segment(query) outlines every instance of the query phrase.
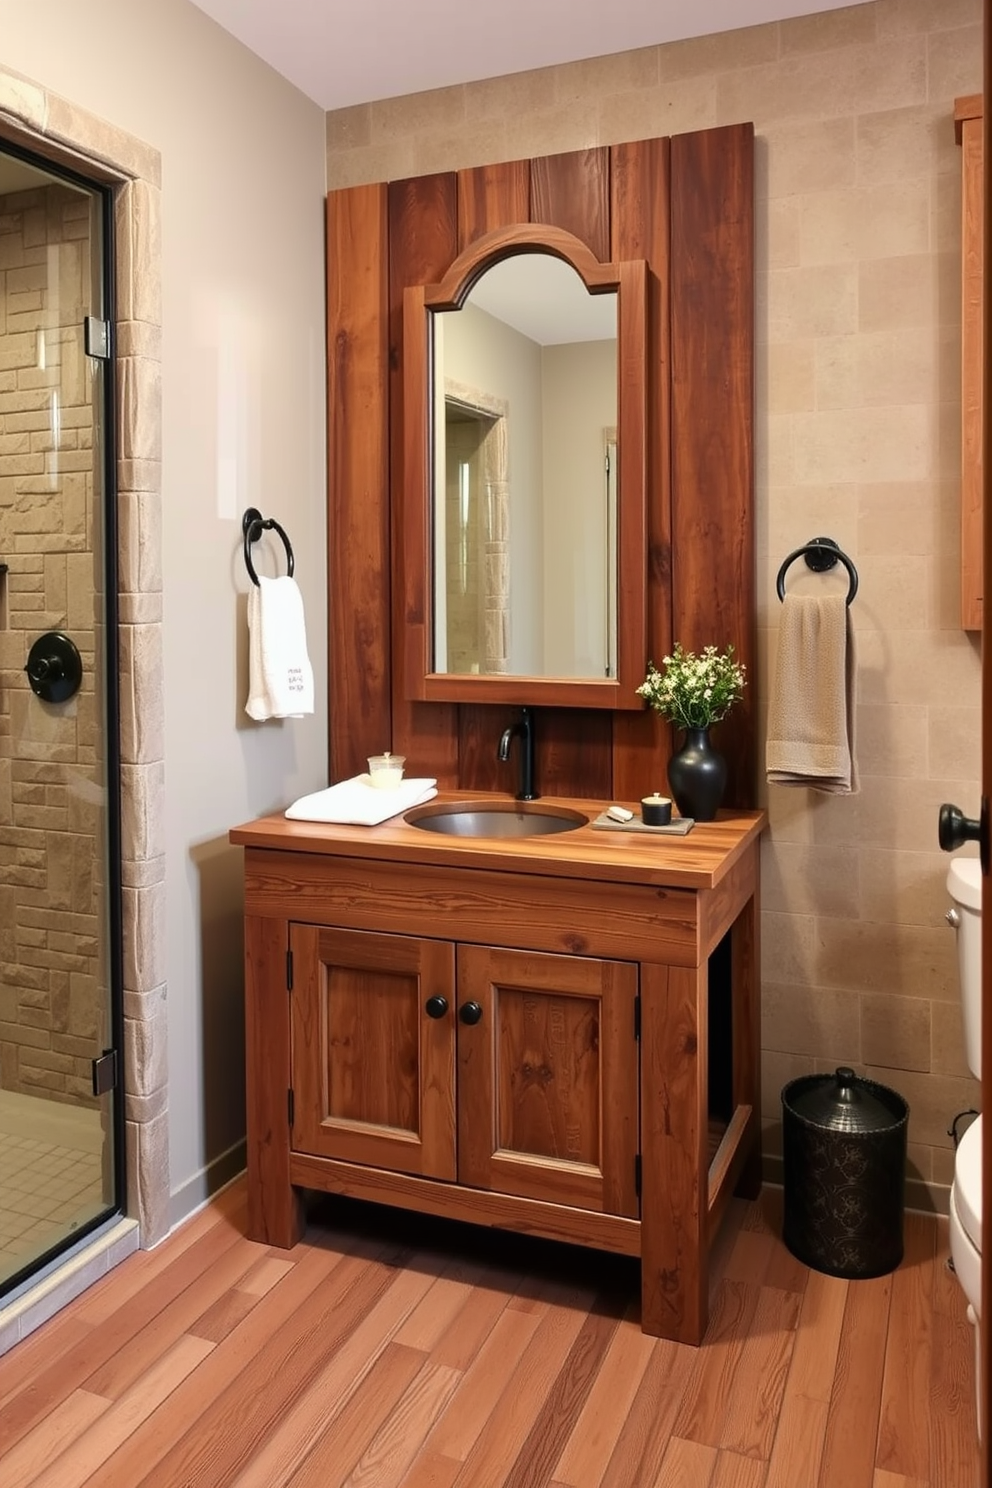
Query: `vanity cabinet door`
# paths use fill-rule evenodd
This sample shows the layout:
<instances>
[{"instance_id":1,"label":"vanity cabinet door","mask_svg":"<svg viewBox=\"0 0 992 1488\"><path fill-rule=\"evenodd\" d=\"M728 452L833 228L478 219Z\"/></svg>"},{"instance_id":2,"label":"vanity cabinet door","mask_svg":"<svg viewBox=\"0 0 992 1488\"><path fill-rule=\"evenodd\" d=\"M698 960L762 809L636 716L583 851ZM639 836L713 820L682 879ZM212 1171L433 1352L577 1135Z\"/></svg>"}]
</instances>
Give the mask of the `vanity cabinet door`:
<instances>
[{"instance_id":1,"label":"vanity cabinet door","mask_svg":"<svg viewBox=\"0 0 992 1488\"><path fill-rule=\"evenodd\" d=\"M461 1184L637 1218L638 1048L634 1027L638 972L635 964L459 944L457 956L458 998L458 1177Z\"/></svg>"},{"instance_id":2,"label":"vanity cabinet door","mask_svg":"<svg viewBox=\"0 0 992 1488\"><path fill-rule=\"evenodd\" d=\"M454 1086L455 1069L454 948L449 942L293 924L290 931L293 971L292 1006L293 1150L440 1179L456 1177Z\"/></svg>"}]
</instances>

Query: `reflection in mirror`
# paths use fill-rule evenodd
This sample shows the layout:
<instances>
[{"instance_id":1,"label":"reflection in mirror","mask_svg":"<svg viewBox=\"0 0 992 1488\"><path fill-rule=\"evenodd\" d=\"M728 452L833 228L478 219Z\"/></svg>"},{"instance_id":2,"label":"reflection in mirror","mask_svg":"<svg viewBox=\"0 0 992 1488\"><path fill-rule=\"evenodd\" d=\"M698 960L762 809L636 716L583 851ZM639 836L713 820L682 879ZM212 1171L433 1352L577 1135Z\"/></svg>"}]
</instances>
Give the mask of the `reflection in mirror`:
<instances>
[{"instance_id":1,"label":"reflection in mirror","mask_svg":"<svg viewBox=\"0 0 992 1488\"><path fill-rule=\"evenodd\" d=\"M616 677L616 556L617 292L591 294L572 266L547 253L528 252L498 261L477 279L461 309L433 313L433 458L434 670L438 673L570 678Z\"/></svg>"}]
</instances>

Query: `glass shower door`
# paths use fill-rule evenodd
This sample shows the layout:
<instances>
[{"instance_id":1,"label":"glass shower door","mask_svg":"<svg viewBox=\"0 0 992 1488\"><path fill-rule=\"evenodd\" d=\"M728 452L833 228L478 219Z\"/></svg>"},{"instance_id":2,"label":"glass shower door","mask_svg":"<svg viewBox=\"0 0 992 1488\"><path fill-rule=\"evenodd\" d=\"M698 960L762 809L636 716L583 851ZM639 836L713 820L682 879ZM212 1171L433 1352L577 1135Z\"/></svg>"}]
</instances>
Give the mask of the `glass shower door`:
<instances>
[{"instance_id":1,"label":"glass shower door","mask_svg":"<svg viewBox=\"0 0 992 1488\"><path fill-rule=\"evenodd\" d=\"M115 552L108 437L108 194L28 158L0 152L0 1294L12 1287L120 1207L122 1195L117 1076L119 957L119 881L114 568L104 557Z\"/></svg>"}]
</instances>

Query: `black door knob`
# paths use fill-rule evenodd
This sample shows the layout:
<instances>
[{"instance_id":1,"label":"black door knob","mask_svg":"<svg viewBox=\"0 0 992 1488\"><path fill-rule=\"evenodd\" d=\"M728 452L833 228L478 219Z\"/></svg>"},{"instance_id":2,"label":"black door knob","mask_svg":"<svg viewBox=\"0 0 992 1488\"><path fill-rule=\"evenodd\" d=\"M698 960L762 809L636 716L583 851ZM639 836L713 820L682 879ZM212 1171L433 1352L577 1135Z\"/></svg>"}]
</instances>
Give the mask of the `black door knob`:
<instances>
[{"instance_id":1,"label":"black door knob","mask_svg":"<svg viewBox=\"0 0 992 1488\"><path fill-rule=\"evenodd\" d=\"M939 810L938 833L939 847L947 853L959 848L969 841L977 841L981 839L982 826L981 821L967 818L956 805L944 803Z\"/></svg>"},{"instance_id":2,"label":"black door knob","mask_svg":"<svg viewBox=\"0 0 992 1488\"><path fill-rule=\"evenodd\" d=\"M430 997L425 1004L425 1010L428 1016L434 1019L440 1019L445 1015L448 1009L448 1001L443 995L437 994Z\"/></svg>"},{"instance_id":3,"label":"black door knob","mask_svg":"<svg viewBox=\"0 0 992 1488\"><path fill-rule=\"evenodd\" d=\"M31 647L25 667L29 683L35 694L45 702L59 703L66 701L76 693L81 683L83 667L79 652L69 636L56 632L49 632L37 639Z\"/></svg>"},{"instance_id":4,"label":"black door knob","mask_svg":"<svg viewBox=\"0 0 992 1488\"><path fill-rule=\"evenodd\" d=\"M461 1006L459 1013L462 1022L468 1025L475 1025L482 1019L483 1013L483 1009L480 1004L474 1001L469 1001Z\"/></svg>"}]
</instances>

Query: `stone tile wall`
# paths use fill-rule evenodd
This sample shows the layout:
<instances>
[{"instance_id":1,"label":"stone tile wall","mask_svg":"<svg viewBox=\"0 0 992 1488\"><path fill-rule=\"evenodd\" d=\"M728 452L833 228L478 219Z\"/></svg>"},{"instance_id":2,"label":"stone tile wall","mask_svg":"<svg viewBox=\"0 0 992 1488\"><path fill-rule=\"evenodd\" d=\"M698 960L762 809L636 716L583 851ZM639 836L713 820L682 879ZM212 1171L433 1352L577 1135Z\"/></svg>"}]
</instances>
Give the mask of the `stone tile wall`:
<instances>
[{"instance_id":1,"label":"stone tile wall","mask_svg":"<svg viewBox=\"0 0 992 1488\"><path fill-rule=\"evenodd\" d=\"M760 667L753 679L763 723L778 622L775 576L785 555L813 536L832 535L858 565L862 585L853 612L859 650L857 722L862 793L845 798L758 784L771 821L763 847L762 979L766 1147L773 1176L779 1147L780 1090L789 1077L850 1062L910 1100L910 1202L945 1206L953 1161L947 1124L979 1094L964 1065L953 937L944 923L946 860L936 849L936 808L951 799L976 816L979 801L980 671L978 640L959 630L960 155L953 138L953 99L982 88L981 0L878 0L856 7L342 110L327 116L328 182L331 188L752 120L756 131L756 474ZM827 583L792 568L788 584Z\"/></svg>"},{"instance_id":2,"label":"stone tile wall","mask_svg":"<svg viewBox=\"0 0 992 1488\"><path fill-rule=\"evenodd\" d=\"M94 486L92 375L83 348L82 319L91 307L92 242L89 197L67 186L55 185L0 196L0 560L8 563L0 644L0 1087L6 1090L92 1106L90 1062L105 1044L108 998L104 848L105 747L95 687L100 616L99 526L103 511ZM74 698L58 706L40 701L29 688L23 667L32 643L48 629L69 633L84 659L83 684Z\"/></svg>"}]
</instances>

